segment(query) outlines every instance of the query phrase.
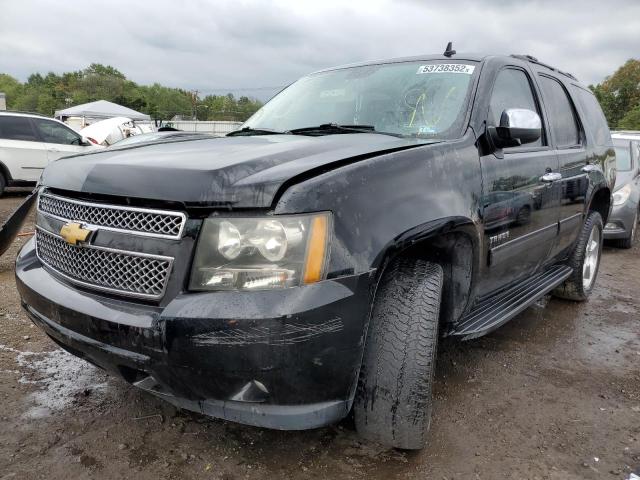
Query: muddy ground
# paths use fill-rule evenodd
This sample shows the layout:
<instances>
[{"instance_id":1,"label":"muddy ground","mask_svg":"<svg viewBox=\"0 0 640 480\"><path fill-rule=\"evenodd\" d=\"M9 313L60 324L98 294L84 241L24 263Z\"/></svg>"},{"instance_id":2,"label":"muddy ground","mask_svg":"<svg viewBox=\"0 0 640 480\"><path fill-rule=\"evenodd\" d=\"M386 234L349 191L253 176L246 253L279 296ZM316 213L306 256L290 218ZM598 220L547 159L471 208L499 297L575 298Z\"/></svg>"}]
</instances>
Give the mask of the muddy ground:
<instances>
[{"instance_id":1,"label":"muddy ground","mask_svg":"<svg viewBox=\"0 0 640 480\"><path fill-rule=\"evenodd\" d=\"M596 290L589 303L579 304L546 298L488 337L465 343L443 342L439 350L435 408L429 447L418 453L399 452L361 443L349 419L333 427L304 432L278 432L243 426L179 411L59 350L44 334L32 326L20 308L13 275L13 259L26 238L22 236L0 262L0 479L169 478L226 479L288 478L529 479L625 479L640 468L640 247L626 251L606 248ZM0 223L25 195L15 193L0 199ZM23 231L33 231L32 222Z\"/></svg>"}]
</instances>

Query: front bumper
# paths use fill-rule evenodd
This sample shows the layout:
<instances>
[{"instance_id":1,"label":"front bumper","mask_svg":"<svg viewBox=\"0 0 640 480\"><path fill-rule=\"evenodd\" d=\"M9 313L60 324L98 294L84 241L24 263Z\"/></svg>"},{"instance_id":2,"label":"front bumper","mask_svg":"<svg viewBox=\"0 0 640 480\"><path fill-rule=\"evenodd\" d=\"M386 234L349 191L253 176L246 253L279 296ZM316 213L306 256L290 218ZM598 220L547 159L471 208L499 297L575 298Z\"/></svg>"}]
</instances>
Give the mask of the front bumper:
<instances>
[{"instance_id":1,"label":"front bumper","mask_svg":"<svg viewBox=\"0 0 640 480\"><path fill-rule=\"evenodd\" d=\"M352 404L363 351L370 301L372 272L323 282L303 287L271 291L241 292L180 293L164 307L104 296L69 285L42 267L35 254L34 243L30 240L19 254L16 263L17 286L24 306L30 318L63 348L180 407L236 422L277 429L309 429L336 422L347 414Z\"/></svg>"},{"instance_id":2,"label":"front bumper","mask_svg":"<svg viewBox=\"0 0 640 480\"><path fill-rule=\"evenodd\" d=\"M633 223L636 217L637 205L630 201L623 203L625 204L613 206L603 232L605 240L621 239L629 237L631 234Z\"/></svg>"}]
</instances>

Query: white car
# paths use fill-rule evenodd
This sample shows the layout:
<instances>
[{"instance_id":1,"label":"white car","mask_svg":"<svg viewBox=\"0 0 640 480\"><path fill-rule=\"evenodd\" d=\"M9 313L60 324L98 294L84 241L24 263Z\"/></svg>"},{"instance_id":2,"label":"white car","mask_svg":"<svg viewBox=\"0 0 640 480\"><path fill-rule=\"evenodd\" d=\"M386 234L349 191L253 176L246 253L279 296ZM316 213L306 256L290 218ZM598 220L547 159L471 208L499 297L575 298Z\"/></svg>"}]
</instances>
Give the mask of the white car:
<instances>
[{"instance_id":1,"label":"white car","mask_svg":"<svg viewBox=\"0 0 640 480\"><path fill-rule=\"evenodd\" d=\"M29 114L13 112L0 112L0 196L7 186L27 186L35 183L48 163L61 157L103 147L92 144L75 131L59 121L35 114Z\"/></svg>"},{"instance_id":2,"label":"white car","mask_svg":"<svg viewBox=\"0 0 640 480\"><path fill-rule=\"evenodd\" d=\"M80 134L85 137L94 144L101 145L106 147L114 144L124 139L143 134L153 132L153 127L145 124L139 125L131 119L126 117L116 117L99 121L88 126L80 130Z\"/></svg>"}]
</instances>

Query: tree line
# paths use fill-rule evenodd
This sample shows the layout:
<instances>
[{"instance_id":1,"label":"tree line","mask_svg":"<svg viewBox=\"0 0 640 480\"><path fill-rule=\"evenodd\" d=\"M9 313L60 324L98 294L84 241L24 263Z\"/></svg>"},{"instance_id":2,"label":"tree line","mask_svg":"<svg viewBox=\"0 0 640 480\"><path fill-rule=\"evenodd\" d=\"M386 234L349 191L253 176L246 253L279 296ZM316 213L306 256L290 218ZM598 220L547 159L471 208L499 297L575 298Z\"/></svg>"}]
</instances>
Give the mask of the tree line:
<instances>
[{"instance_id":1,"label":"tree line","mask_svg":"<svg viewBox=\"0 0 640 480\"><path fill-rule=\"evenodd\" d=\"M186 119L244 121L263 105L259 100L243 96L237 98L232 94L199 96L195 93L184 89L167 87L156 83L152 85L139 85L130 80L116 68L99 64L93 64L82 70L58 74L51 72L44 75L35 72L23 83L8 74L0 73L0 92L6 93L7 109L34 112L50 116L57 110L72 106L99 100L107 100L150 115L155 120L169 120L178 114Z\"/></svg>"},{"instance_id":2,"label":"tree line","mask_svg":"<svg viewBox=\"0 0 640 480\"><path fill-rule=\"evenodd\" d=\"M640 130L640 60L630 59L602 82L594 86L590 86L600 103L611 129Z\"/></svg>"}]
</instances>

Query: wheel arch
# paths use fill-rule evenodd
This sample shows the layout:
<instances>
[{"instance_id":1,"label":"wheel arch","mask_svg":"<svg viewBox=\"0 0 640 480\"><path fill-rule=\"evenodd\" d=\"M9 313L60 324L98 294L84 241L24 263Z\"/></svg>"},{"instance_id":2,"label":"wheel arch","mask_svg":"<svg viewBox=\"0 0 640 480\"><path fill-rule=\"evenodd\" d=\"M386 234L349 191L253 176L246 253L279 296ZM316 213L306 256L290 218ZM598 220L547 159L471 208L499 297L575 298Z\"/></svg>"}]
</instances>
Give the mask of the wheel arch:
<instances>
[{"instance_id":1,"label":"wheel arch","mask_svg":"<svg viewBox=\"0 0 640 480\"><path fill-rule=\"evenodd\" d=\"M597 211L601 215L604 225L607 221L611 210L612 204L611 190L607 187L601 187L593 193L589 202L588 207L586 212L587 214L592 211Z\"/></svg>"},{"instance_id":2,"label":"wheel arch","mask_svg":"<svg viewBox=\"0 0 640 480\"><path fill-rule=\"evenodd\" d=\"M432 261L441 265L444 273L441 312L441 321L445 323L456 322L469 307L475 284L475 277L479 272L480 244L481 235L472 219L464 217L450 217L429 222L407 231L390 242L377 258L376 289L388 266L395 260L401 257L410 257Z\"/></svg>"},{"instance_id":3,"label":"wheel arch","mask_svg":"<svg viewBox=\"0 0 640 480\"><path fill-rule=\"evenodd\" d=\"M12 181L12 177L10 172L8 168L5 164L4 162L0 161L0 173L4 178L7 185Z\"/></svg>"}]
</instances>

